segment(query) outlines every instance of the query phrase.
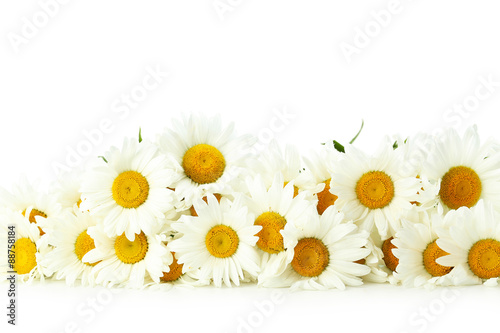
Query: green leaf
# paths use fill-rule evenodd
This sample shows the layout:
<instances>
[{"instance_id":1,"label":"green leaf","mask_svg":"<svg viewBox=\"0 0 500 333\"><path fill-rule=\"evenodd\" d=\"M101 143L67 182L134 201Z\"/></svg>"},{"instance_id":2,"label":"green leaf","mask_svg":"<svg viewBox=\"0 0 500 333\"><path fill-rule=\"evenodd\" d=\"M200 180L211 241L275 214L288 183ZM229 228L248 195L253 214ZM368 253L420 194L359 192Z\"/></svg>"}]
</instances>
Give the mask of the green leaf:
<instances>
[{"instance_id":1,"label":"green leaf","mask_svg":"<svg viewBox=\"0 0 500 333\"><path fill-rule=\"evenodd\" d=\"M142 141L142 132L141 134L142 130L143 129L139 128L139 143L143 142Z\"/></svg>"},{"instance_id":2,"label":"green leaf","mask_svg":"<svg viewBox=\"0 0 500 333\"><path fill-rule=\"evenodd\" d=\"M398 147L398 145L397 140L396 140L393 145L393 150L397 149Z\"/></svg>"},{"instance_id":3,"label":"green leaf","mask_svg":"<svg viewBox=\"0 0 500 333\"><path fill-rule=\"evenodd\" d=\"M98 156L98 158L102 158L104 162L108 163L108 162L104 156Z\"/></svg>"},{"instance_id":4,"label":"green leaf","mask_svg":"<svg viewBox=\"0 0 500 333\"><path fill-rule=\"evenodd\" d=\"M338 151L342 153L345 153L345 149L344 146L335 140L333 140L334 148Z\"/></svg>"}]
</instances>

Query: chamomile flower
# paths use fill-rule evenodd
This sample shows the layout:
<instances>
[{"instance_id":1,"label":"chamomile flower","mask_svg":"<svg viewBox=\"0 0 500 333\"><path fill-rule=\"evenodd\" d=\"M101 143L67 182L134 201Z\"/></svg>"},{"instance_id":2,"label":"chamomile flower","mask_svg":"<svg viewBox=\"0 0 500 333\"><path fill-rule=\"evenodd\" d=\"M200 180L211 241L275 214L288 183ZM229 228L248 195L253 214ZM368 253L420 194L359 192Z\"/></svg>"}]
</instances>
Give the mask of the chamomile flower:
<instances>
[{"instance_id":1,"label":"chamomile flower","mask_svg":"<svg viewBox=\"0 0 500 333\"><path fill-rule=\"evenodd\" d=\"M240 176L246 172L245 163L255 139L247 135L237 137L234 132L234 123L222 128L220 116L209 118L203 115L192 115L188 118L184 118L180 121L174 119L172 129L168 129L157 139L161 151L174 159L180 180L174 184L176 196L180 205L178 209L189 209L196 198L201 198L209 193L217 193L221 194L233 192L238 186Z\"/></svg>"},{"instance_id":2,"label":"chamomile flower","mask_svg":"<svg viewBox=\"0 0 500 333\"><path fill-rule=\"evenodd\" d=\"M395 247L392 251L394 255L398 260L395 274L405 287L419 287L424 286L431 287L435 285L445 285L449 284L449 273L452 271L453 267L442 266L436 262L436 259L449 254L439 247L437 243L438 237L436 230L439 228L444 228L444 222L440 215L435 214L432 218L432 223L414 223L407 220L403 221L401 229L397 232L396 236L392 241Z\"/></svg>"},{"instance_id":3,"label":"chamomile flower","mask_svg":"<svg viewBox=\"0 0 500 333\"><path fill-rule=\"evenodd\" d=\"M53 250L45 256L43 264L53 275L58 280L65 279L67 284L71 286L79 279L82 285L94 285L94 281L91 273L92 267L96 265L81 261L85 254L95 248L94 240L88 233L88 229L96 225L97 221L87 212L81 212L76 203L74 205L73 212L67 212L64 216L53 221L54 228L48 235L50 245L54 246Z\"/></svg>"},{"instance_id":4,"label":"chamomile flower","mask_svg":"<svg viewBox=\"0 0 500 333\"><path fill-rule=\"evenodd\" d=\"M302 192L294 197L294 186L293 181L283 187L284 182L282 174L276 174L270 189L267 188L259 175L252 179L247 179L247 183L249 195L247 204L251 213L256 217L254 223L256 226L262 226L262 230L257 233L258 239L256 244L261 256L261 262L262 274L267 275L266 271L269 270L274 273L285 269L286 265L286 253L282 235L280 231L289 223L296 225L306 224L316 213L314 204L310 201L306 199L308 193Z\"/></svg>"},{"instance_id":5,"label":"chamomile flower","mask_svg":"<svg viewBox=\"0 0 500 333\"><path fill-rule=\"evenodd\" d=\"M16 240L10 252L14 254L15 257L9 269L16 272L19 281L31 283L35 279L44 280L45 276L49 278L50 274L42 265L43 258L52 250L46 246L43 240L48 235L41 236L38 227L29 221L29 218L25 217L22 213L5 210L0 215L0 228L2 228L4 234L8 234L8 231L14 229Z\"/></svg>"},{"instance_id":6,"label":"chamomile flower","mask_svg":"<svg viewBox=\"0 0 500 333\"><path fill-rule=\"evenodd\" d=\"M169 266L169 272L163 272L163 275L160 279L160 283L156 283L152 281L147 286L153 289L159 289L157 290L167 291L175 287L182 288L190 288L209 285L211 281L208 277L204 280L200 279L200 268L191 268L183 272L184 264L179 263L178 256L170 247L170 242L183 236L181 233L175 233L168 237L168 240L166 245L173 258L173 262Z\"/></svg>"},{"instance_id":7,"label":"chamomile flower","mask_svg":"<svg viewBox=\"0 0 500 333\"><path fill-rule=\"evenodd\" d=\"M492 141L481 145L476 125L467 129L462 138L455 129L447 129L438 139L435 148L429 156L425 171L429 178L440 182L439 197L440 208L444 213L463 207L471 208L481 199L490 200L498 210L500 206L500 153L493 153Z\"/></svg>"},{"instance_id":8,"label":"chamomile flower","mask_svg":"<svg viewBox=\"0 0 500 333\"><path fill-rule=\"evenodd\" d=\"M27 217L31 223L38 224L42 223L49 217L58 217L61 213L61 206L54 197L38 189L39 185L38 182L31 184L26 177L21 177L20 181L12 187L12 193L8 192L4 190L0 191L0 198L5 208L20 212ZM39 224L39 229L40 235L44 235L47 230Z\"/></svg>"},{"instance_id":9,"label":"chamomile flower","mask_svg":"<svg viewBox=\"0 0 500 333\"><path fill-rule=\"evenodd\" d=\"M344 221L344 213L338 213L334 207L330 207L320 216L316 213L316 218L310 220L307 224L297 227L292 224L287 224L282 232L286 248L288 266L284 271L273 277L267 277L262 282L262 286L275 287L290 287L294 289L324 290L334 288L343 290L347 286L358 286L362 284L361 276L368 274L370 270L367 266L355 262L368 256L369 250L365 247L368 235L368 231L359 231L356 225L351 221Z\"/></svg>"},{"instance_id":10,"label":"chamomile flower","mask_svg":"<svg viewBox=\"0 0 500 333\"><path fill-rule=\"evenodd\" d=\"M240 282L256 277L259 272L259 257L254 246L258 239L255 235L260 231L261 227L253 225L253 217L243 205L241 197L237 197L234 203L222 197L220 204L213 195L208 194L207 203L200 199L194 202L195 209L198 213L198 217L182 216L180 222L171 224L174 229L183 235L169 243L169 248L176 253L179 264L183 264L182 272L184 273L191 269L199 269L199 278L204 281L211 279L216 287L220 287L223 283L230 288L232 282L239 287Z\"/></svg>"},{"instance_id":11,"label":"chamomile flower","mask_svg":"<svg viewBox=\"0 0 500 333\"><path fill-rule=\"evenodd\" d=\"M144 287L148 277L158 284L164 272L168 272L173 260L172 254L167 249L163 242L163 238L159 233L159 223L151 223L152 227L150 235L146 235L143 231L140 231L131 242L124 234L117 236L109 237L104 231L101 224L87 229L87 234L94 240L95 248L86 253L83 257L81 261L95 265L92 269L91 277L97 284L101 284L106 286L121 285L131 288L140 289Z\"/></svg>"},{"instance_id":12,"label":"chamomile flower","mask_svg":"<svg viewBox=\"0 0 500 333\"><path fill-rule=\"evenodd\" d=\"M498 222L500 219L499 213L495 211L493 205L481 199L473 208L462 207L455 211L451 211L446 215L445 219L449 219L449 229L439 232L439 238L436 243L441 249L450 254L437 258L436 263L443 266L454 267L453 271L452 282L455 285L470 284L477 284L496 285L500 276L500 225Z\"/></svg>"},{"instance_id":13,"label":"chamomile flower","mask_svg":"<svg viewBox=\"0 0 500 333\"><path fill-rule=\"evenodd\" d=\"M331 192L336 194L338 198L335 204L341 210L347 214L349 219L353 219L362 229L370 232L375 227L381 238L385 239L396 232L400 226L400 220L412 207L412 202L419 202L418 192L421 191L421 182L415 177L405 177L400 174L399 169L401 162L401 154L390 145L384 144L376 156L368 156L358 149L351 145L345 146L345 156L334 163L335 171L332 176Z\"/></svg>"},{"instance_id":14,"label":"chamomile flower","mask_svg":"<svg viewBox=\"0 0 500 333\"><path fill-rule=\"evenodd\" d=\"M341 157L341 153L334 148L333 144L330 142L322 146L319 151L313 151L310 159L304 158L307 168L312 176L314 187L309 189L314 193L318 200L317 205L317 210L320 215L329 207L334 204L338 197L330 191L331 181L332 176L335 172L333 164Z\"/></svg>"},{"instance_id":15,"label":"chamomile flower","mask_svg":"<svg viewBox=\"0 0 500 333\"><path fill-rule=\"evenodd\" d=\"M149 142L144 141L140 143L131 139L125 139L121 151L114 146L106 156L107 162L102 161L101 165L95 167L87 173L81 190L87 207L91 213L102 220L104 230L109 237L114 237L124 233L130 242L135 239L135 235L143 233L147 236L153 235L152 230L159 219L163 219L166 213L173 208L173 194L169 188L176 179L175 174L170 165L167 158L158 152L157 148Z\"/></svg>"}]
</instances>

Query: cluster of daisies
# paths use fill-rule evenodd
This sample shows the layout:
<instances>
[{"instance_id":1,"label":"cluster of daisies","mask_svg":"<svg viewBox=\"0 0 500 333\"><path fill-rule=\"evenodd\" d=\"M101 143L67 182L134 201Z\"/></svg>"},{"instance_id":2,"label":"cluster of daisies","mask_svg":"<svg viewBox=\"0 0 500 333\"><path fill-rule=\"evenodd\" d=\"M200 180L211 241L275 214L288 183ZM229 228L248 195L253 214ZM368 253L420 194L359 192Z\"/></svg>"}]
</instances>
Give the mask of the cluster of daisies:
<instances>
[{"instance_id":1,"label":"cluster of daisies","mask_svg":"<svg viewBox=\"0 0 500 333\"><path fill-rule=\"evenodd\" d=\"M114 147L84 170L63 175L47 194L23 179L10 191L0 189L0 222L2 242L14 225L16 233L12 268L23 282L52 278L74 284L111 286L169 288L173 286L229 286L252 283L267 287L290 287L294 289L342 289L367 282L401 284L405 286L423 287L475 284L497 285L500 269L500 147L494 140L481 144L476 127L471 127L462 136L451 128L435 135L421 134L407 138L385 138L376 154L368 155L351 144L344 147L335 142L320 145L306 157L300 155L294 146L272 142L263 152L255 149L256 139L251 136L236 136L233 125L223 126L220 117L191 116L176 120L154 140L125 139L121 148ZM2 270L9 270L7 257Z\"/></svg>"}]
</instances>

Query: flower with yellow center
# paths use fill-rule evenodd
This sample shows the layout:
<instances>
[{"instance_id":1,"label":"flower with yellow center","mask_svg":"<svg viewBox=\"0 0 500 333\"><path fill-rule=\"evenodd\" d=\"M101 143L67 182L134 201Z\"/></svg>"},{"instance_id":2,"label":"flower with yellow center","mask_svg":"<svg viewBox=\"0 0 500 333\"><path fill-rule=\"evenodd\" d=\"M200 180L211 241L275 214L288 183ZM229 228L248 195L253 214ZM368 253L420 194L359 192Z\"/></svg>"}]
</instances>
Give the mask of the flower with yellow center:
<instances>
[{"instance_id":1,"label":"flower with yellow center","mask_svg":"<svg viewBox=\"0 0 500 333\"><path fill-rule=\"evenodd\" d=\"M39 187L38 182L30 183L27 178L21 177L18 183L12 187L12 193L2 189L0 189L0 201L3 207L5 207L13 211L19 211L28 218L30 222L37 225L41 236L52 229L50 223L46 218L55 218L60 216L62 212L60 204L56 201L56 197L40 190Z\"/></svg>"},{"instance_id":2,"label":"flower with yellow center","mask_svg":"<svg viewBox=\"0 0 500 333\"><path fill-rule=\"evenodd\" d=\"M323 182L325 185L324 189L320 192L317 193L318 202L317 205L317 209L319 215L323 214L323 213L326 209L334 204L338 197L330 192L330 185L331 179L328 179Z\"/></svg>"},{"instance_id":3,"label":"flower with yellow center","mask_svg":"<svg viewBox=\"0 0 500 333\"><path fill-rule=\"evenodd\" d=\"M350 145L345 146L345 157L334 162L333 167L335 171L332 175L330 192L338 196L335 205L341 210L348 214L348 218L352 219L364 230L377 232L381 239L387 239L400 228L400 220L407 215L412 208L411 202L419 202L419 191L422 192L422 183L416 177L404 175L400 169L402 161L402 154L399 150L384 142L376 155L368 156L358 149Z\"/></svg>"},{"instance_id":4,"label":"flower with yellow center","mask_svg":"<svg viewBox=\"0 0 500 333\"><path fill-rule=\"evenodd\" d=\"M451 279L450 271L454 268L445 266L438 263L437 259L449 254L440 248L437 241L438 237L437 230L443 229L445 221L440 216L436 214L428 221L416 222L416 223L404 220L402 224L402 228L396 233L396 237L392 241L395 248L392 251L398 262L395 275L405 287L431 287L435 285L446 285L450 283Z\"/></svg>"},{"instance_id":5,"label":"flower with yellow center","mask_svg":"<svg viewBox=\"0 0 500 333\"><path fill-rule=\"evenodd\" d=\"M286 225L290 223L296 225L306 224L310 218L316 214L316 209L314 201L308 199L308 195L305 190L294 197L294 192L293 181L283 187L283 175L279 173L275 175L274 180L271 186L267 188L262 178L258 174L256 177L247 179L247 186L249 194L248 201L249 210L255 217L254 224L262 228L256 235L258 238L257 247L262 257L261 264L264 276L267 270L273 272L277 270L283 270L286 266L286 255L282 232Z\"/></svg>"},{"instance_id":6,"label":"flower with yellow center","mask_svg":"<svg viewBox=\"0 0 500 333\"><path fill-rule=\"evenodd\" d=\"M183 264L179 264L174 252L171 252L172 256L173 256L173 260L172 264L170 264L168 272L163 272L163 276L159 279L163 282L174 282L178 280L183 274L182 270L183 268Z\"/></svg>"},{"instance_id":7,"label":"flower with yellow center","mask_svg":"<svg viewBox=\"0 0 500 333\"><path fill-rule=\"evenodd\" d=\"M196 199L201 198L209 194L230 194L239 189L239 178L247 172L245 163L251 152L250 148L256 140L250 136L236 136L234 132L234 124L223 127L220 116L210 117L200 114L183 117L181 121L173 119L171 129L166 129L158 139L157 143L160 149L175 165L178 181L172 186L175 190L176 204L179 211L190 209Z\"/></svg>"},{"instance_id":8,"label":"flower with yellow center","mask_svg":"<svg viewBox=\"0 0 500 333\"><path fill-rule=\"evenodd\" d=\"M177 179L176 172L173 165L164 155L160 154L157 148L147 141L138 142L131 139L125 139L121 151L114 146L106 156L107 163L100 160L101 165L95 167L86 174L81 190L82 196L85 200L85 207L97 218L101 220L105 231L109 237L124 234L132 242L136 234L143 232L147 235L152 235L152 230L159 219L163 219L173 208L173 191L169 189Z\"/></svg>"},{"instance_id":9,"label":"flower with yellow center","mask_svg":"<svg viewBox=\"0 0 500 333\"><path fill-rule=\"evenodd\" d=\"M252 216L244 205L241 197L237 197L233 203L224 196L219 202L215 196L208 194L206 202L200 199L193 203L198 216L183 215L178 222L172 224L172 228L182 236L168 243L169 248L175 253L179 264L183 265L183 274L190 269L199 269L198 277L201 281L212 280L215 286L221 287L222 283L229 287L233 284L239 285L241 281L250 278L255 278L259 272L259 257L255 248L257 240L256 235L262 228L253 224L254 220Z\"/></svg>"},{"instance_id":10,"label":"flower with yellow center","mask_svg":"<svg viewBox=\"0 0 500 333\"><path fill-rule=\"evenodd\" d=\"M310 191L316 194L317 198L317 212L321 215L329 207L335 204L338 197L337 195L331 192L331 178L335 171L334 163L344 155L335 149L332 142L329 142L321 146L321 150L313 153L310 159L304 158L307 168L312 176L315 187L305 187Z\"/></svg>"},{"instance_id":11,"label":"flower with yellow center","mask_svg":"<svg viewBox=\"0 0 500 333\"><path fill-rule=\"evenodd\" d=\"M360 231L352 221L345 221L343 213L338 213L334 207L326 208L321 216L316 213L314 218L310 219L308 223L298 228L292 224L287 224L282 232L287 255L286 269L272 273L264 274L259 277L259 284L268 287L290 287L294 289L328 289L332 288L343 289L347 286L356 286L362 284L361 276L367 275L371 271L367 266L356 262L368 256L369 251L366 247L368 235L367 231Z\"/></svg>"},{"instance_id":12,"label":"flower with yellow center","mask_svg":"<svg viewBox=\"0 0 500 333\"><path fill-rule=\"evenodd\" d=\"M82 212L75 203L72 212L68 211L63 214L60 218L53 219L54 229L50 232L48 243L55 248L44 257L43 265L53 274L53 277L59 280L64 279L68 285L73 286L78 282L85 286L88 285L93 286L95 283L91 275L92 267L96 265L83 261L83 258L87 253L95 248L94 240L88 233L88 229L96 225L98 221L90 215L89 212Z\"/></svg>"},{"instance_id":13,"label":"flower with yellow center","mask_svg":"<svg viewBox=\"0 0 500 333\"><path fill-rule=\"evenodd\" d=\"M446 215L445 219L449 220L450 230L441 232L437 244L442 250L449 254L435 259L438 264L449 267L456 267L450 274L454 274L454 278L453 283L458 285L463 284L473 284L484 283L490 285L496 285L500 276L500 227L498 222L500 219L500 214L495 210L493 205L486 201L480 200L473 208L462 207L455 211L451 211Z\"/></svg>"},{"instance_id":14,"label":"flower with yellow center","mask_svg":"<svg viewBox=\"0 0 500 333\"><path fill-rule=\"evenodd\" d=\"M156 283L160 283L160 280L163 276L164 272L169 272L169 267L173 262L173 257L171 252L166 248L161 235L159 226L153 227L152 231L152 235L147 235L141 231L131 240L123 234L118 236L110 237L104 232L102 225L98 224L97 226L92 227L87 230L88 235L93 238L95 244L95 248L86 253L83 257L83 262L93 264L92 271L92 277L95 278L95 283L108 286L119 285L136 289L143 288L148 282L152 280Z\"/></svg>"},{"instance_id":15,"label":"flower with yellow center","mask_svg":"<svg viewBox=\"0 0 500 333\"><path fill-rule=\"evenodd\" d=\"M30 222L28 217L25 217L22 213L9 210L0 211L0 236L7 240L8 226L14 226L15 234L16 238L12 248L15 259L11 270L17 273L17 280L30 283L35 279L43 280L45 276L50 276L51 272L47 271L42 263L45 257L51 250L42 239L46 239L47 235L41 236L38 228L35 224Z\"/></svg>"},{"instance_id":16,"label":"flower with yellow center","mask_svg":"<svg viewBox=\"0 0 500 333\"><path fill-rule=\"evenodd\" d=\"M461 207L474 207L480 199L488 200L500 209L500 172L500 153L494 151L492 142L481 145L476 125L467 129L463 136L459 135L456 130L452 129L447 130L435 140L437 143L429 155L427 163L423 169L428 178L436 182L440 181L438 201L445 214L450 210L455 210Z\"/></svg>"},{"instance_id":17,"label":"flower with yellow center","mask_svg":"<svg viewBox=\"0 0 500 333\"><path fill-rule=\"evenodd\" d=\"M393 250L398 248L392 243L393 237L391 237L383 241L382 246L383 260L387 268L394 272L395 272L399 263L399 259L394 255Z\"/></svg>"}]
</instances>

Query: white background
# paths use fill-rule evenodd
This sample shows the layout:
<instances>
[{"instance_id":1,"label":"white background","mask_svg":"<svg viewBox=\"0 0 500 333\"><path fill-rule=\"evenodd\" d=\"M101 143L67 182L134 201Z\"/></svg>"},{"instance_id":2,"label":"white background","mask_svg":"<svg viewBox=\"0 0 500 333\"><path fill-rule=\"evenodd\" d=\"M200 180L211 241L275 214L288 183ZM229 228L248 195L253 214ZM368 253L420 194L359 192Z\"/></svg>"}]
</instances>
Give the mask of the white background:
<instances>
[{"instance_id":1,"label":"white background","mask_svg":"<svg viewBox=\"0 0 500 333\"><path fill-rule=\"evenodd\" d=\"M41 6L53 0L1 2L0 7L0 145L1 149L0 186L9 188L24 174L46 186L57 176L53 166L68 165L69 151L80 152L81 164L120 142L124 136L136 136L140 126L144 137L152 138L182 113L197 112L222 115L226 122L235 121L239 133L250 133L265 138L270 133L280 141L298 145L303 153L327 140L349 141L364 118L366 127L356 144L369 152L374 150L385 134L411 135L452 125L460 130L476 122L483 139L497 135L500 101L500 77L499 8L497 1L347 1L234 0L174 1L74 1L48 7L52 15L48 19ZM270 316L259 315L255 302L270 301L271 291L252 287L193 290L164 293L125 291L111 297L103 289L69 288L62 283L22 286L19 298L19 332L64 332L67 323L75 322L83 332L136 331L183 331L236 332L240 320L266 318L248 331L331 331L440 332L458 329L476 330L497 327L499 288L460 288L457 296L448 290L425 291L373 285L341 291L284 294L285 301L275 306ZM121 98L138 90L152 68L169 74L125 115ZM107 304L94 316L78 313L93 296ZM276 113L285 110L295 116L283 128L270 132ZM348 44L358 52L346 57L342 50ZM113 128L104 134L99 127L104 119ZM431 316L423 321L420 309L430 309ZM221 15L214 6L214 2L227 10ZM88 141L84 133L94 133L94 143ZM2 328L7 321L2 313ZM486 87L484 80L495 82Z\"/></svg>"}]
</instances>

